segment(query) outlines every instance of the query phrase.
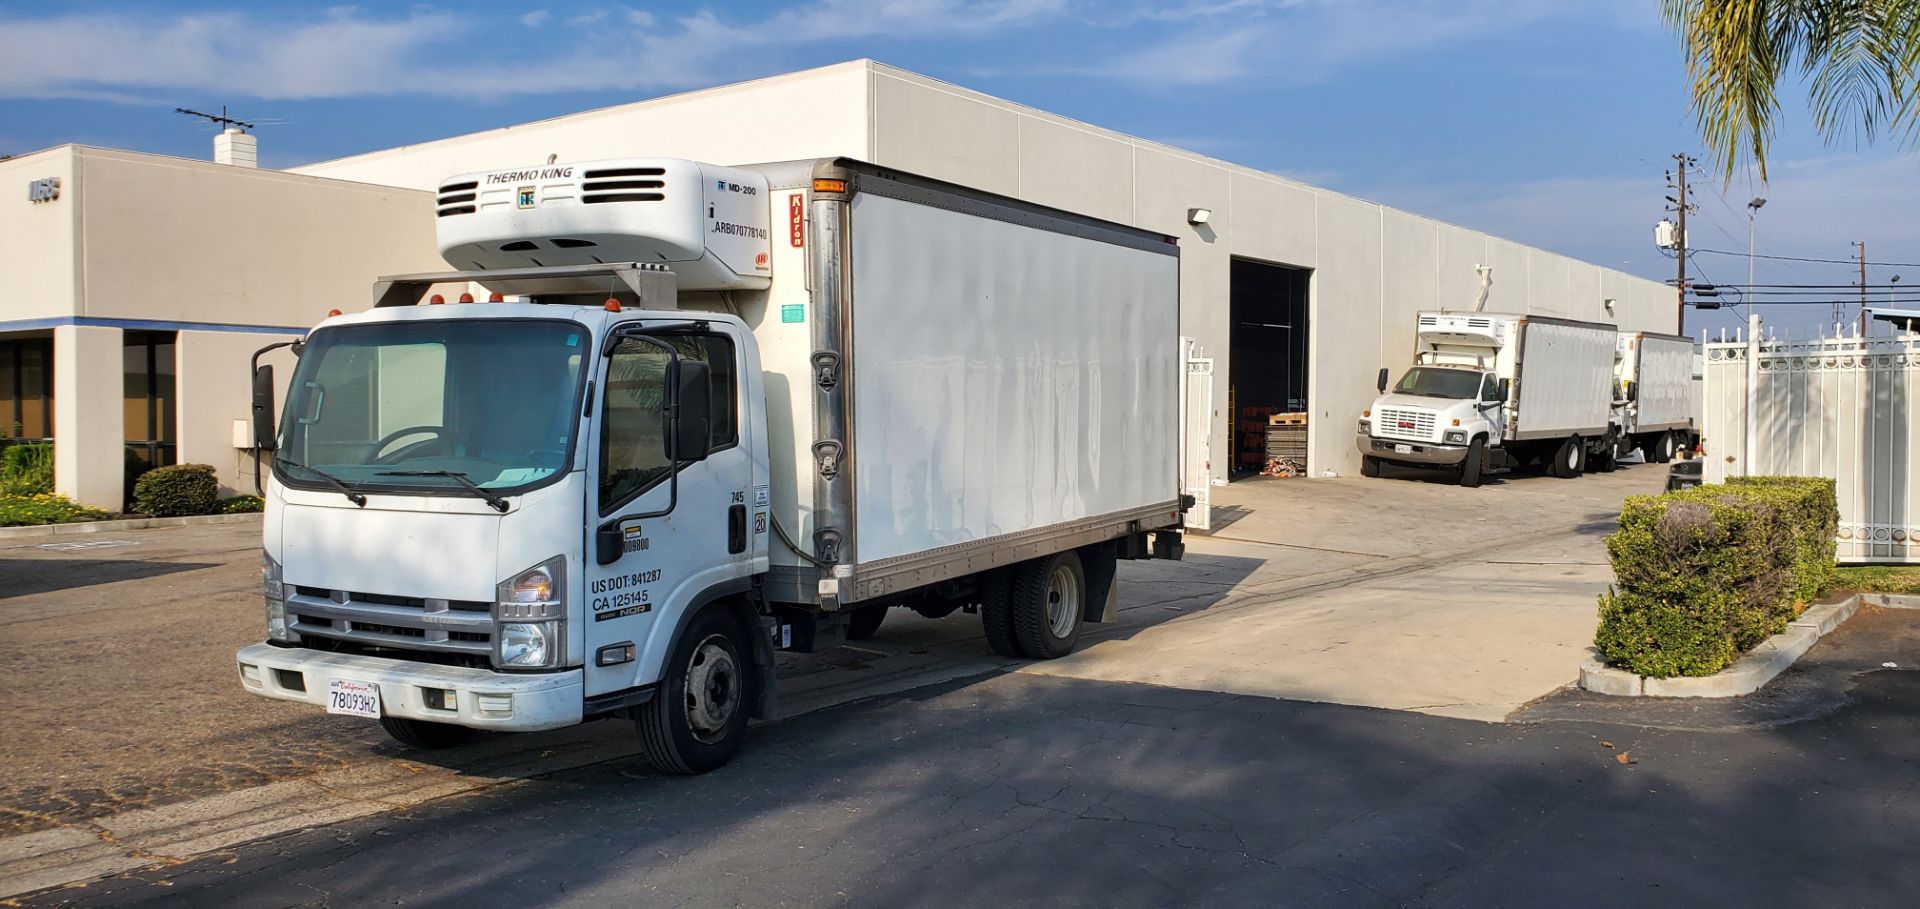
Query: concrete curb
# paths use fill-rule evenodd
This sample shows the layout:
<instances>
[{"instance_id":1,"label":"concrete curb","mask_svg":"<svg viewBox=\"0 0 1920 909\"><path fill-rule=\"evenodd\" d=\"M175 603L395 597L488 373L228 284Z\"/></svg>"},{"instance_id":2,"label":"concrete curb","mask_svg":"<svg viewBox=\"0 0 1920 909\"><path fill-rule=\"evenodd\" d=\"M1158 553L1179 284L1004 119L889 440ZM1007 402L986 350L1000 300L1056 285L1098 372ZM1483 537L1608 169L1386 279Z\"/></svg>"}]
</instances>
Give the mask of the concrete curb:
<instances>
[{"instance_id":1,"label":"concrete curb","mask_svg":"<svg viewBox=\"0 0 1920 909\"><path fill-rule=\"evenodd\" d=\"M242 523L261 520L261 513L242 513L179 517L152 517L30 526L0 527L0 540L23 539L185 526Z\"/></svg>"},{"instance_id":2,"label":"concrete curb","mask_svg":"<svg viewBox=\"0 0 1920 909\"><path fill-rule=\"evenodd\" d=\"M1578 682L1580 688L1599 694L1628 697L1713 698L1741 696L1755 692L1794 663L1822 637L1836 629L1856 612L1863 598L1874 605L1894 605L1883 600L1909 600L1920 609L1920 598L1878 594L1857 594L1835 603L1819 604L1808 608L1781 633L1770 637L1715 675L1703 677L1652 678L1608 666L1591 648L1582 662Z\"/></svg>"}]
</instances>

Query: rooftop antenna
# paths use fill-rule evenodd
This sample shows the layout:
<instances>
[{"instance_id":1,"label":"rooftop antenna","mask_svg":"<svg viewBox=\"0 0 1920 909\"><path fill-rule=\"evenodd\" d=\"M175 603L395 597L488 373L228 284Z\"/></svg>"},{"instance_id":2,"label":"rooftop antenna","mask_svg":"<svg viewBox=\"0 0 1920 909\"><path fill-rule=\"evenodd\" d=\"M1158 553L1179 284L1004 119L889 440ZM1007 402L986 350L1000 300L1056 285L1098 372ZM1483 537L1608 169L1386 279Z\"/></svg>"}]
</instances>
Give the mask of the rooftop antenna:
<instances>
[{"instance_id":1,"label":"rooftop antenna","mask_svg":"<svg viewBox=\"0 0 1920 909\"><path fill-rule=\"evenodd\" d=\"M252 168L258 166L257 139L246 131L257 128L257 124L230 116L227 107L223 104L220 115L216 115L185 108L175 108L175 112L209 121L221 131L214 137L213 158L215 163Z\"/></svg>"},{"instance_id":2,"label":"rooftop antenna","mask_svg":"<svg viewBox=\"0 0 1920 909\"><path fill-rule=\"evenodd\" d=\"M174 108L176 113L205 119L222 128L235 127L244 130L257 128L256 124L229 116L227 105L222 105L221 114L215 115L181 107Z\"/></svg>"}]
</instances>

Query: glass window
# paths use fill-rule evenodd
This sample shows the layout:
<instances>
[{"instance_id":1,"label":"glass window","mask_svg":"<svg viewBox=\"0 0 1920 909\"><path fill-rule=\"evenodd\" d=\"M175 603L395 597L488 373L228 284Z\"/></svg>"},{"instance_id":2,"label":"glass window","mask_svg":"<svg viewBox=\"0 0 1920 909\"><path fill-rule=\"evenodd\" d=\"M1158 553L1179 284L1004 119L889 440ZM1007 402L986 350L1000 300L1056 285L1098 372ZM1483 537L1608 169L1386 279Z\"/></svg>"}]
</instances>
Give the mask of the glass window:
<instances>
[{"instance_id":1,"label":"glass window","mask_svg":"<svg viewBox=\"0 0 1920 909\"><path fill-rule=\"evenodd\" d=\"M1496 403L1501 401L1498 381L1491 373L1484 377L1480 401L1488 403Z\"/></svg>"},{"instance_id":2,"label":"glass window","mask_svg":"<svg viewBox=\"0 0 1920 909\"><path fill-rule=\"evenodd\" d=\"M665 350L644 340L630 339L618 343L609 359L606 386L603 395L600 459L599 501L603 513L626 502L666 477L670 466L666 456L664 406L668 356ZM737 444L737 374L731 340L720 335L669 335L656 337L672 346L680 358L708 363L712 405L710 417L709 452Z\"/></svg>"},{"instance_id":3,"label":"glass window","mask_svg":"<svg viewBox=\"0 0 1920 909\"><path fill-rule=\"evenodd\" d=\"M51 375L51 339L39 338L0 343L0 437L38 439L52 436Z\"/></svg>"},{"instance_id":4,"label":"glass window","mask_svg":"<svg viewBox=\"0 0 1920 909\"><path fill-rule=\"evenodd\" d=\"M587 338L584 330L571 322L520 320L426 320L336 327L316 332L305 348L289 388L284 419L282 458L318 469L363 489L465 490L453 473L488 489L518 489L567 471L578 420L578 396ZM318 484L299 468L282 468L281 479L305 485Z\"/></svg>"},{"instance_id":5,"label":"glass window","mask_svg":"<svg viewBox=\"0 0 1920 909\"><path fill-rule=\"evenodd\" d=\"M1404 374L1393 393L1418 396L1462 400L1471 400L1479 391L1482 374L1476 371L1433 367L1414 367Z\"/></svg>"}]
</instances>

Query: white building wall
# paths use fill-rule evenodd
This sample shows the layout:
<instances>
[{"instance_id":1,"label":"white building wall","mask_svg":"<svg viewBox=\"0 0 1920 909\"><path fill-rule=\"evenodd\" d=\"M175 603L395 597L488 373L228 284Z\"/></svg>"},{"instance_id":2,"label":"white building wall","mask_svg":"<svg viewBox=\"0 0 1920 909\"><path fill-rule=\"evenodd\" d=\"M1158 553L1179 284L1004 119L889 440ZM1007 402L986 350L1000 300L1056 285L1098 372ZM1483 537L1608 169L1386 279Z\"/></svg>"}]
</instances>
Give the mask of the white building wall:
<instances>
[{"instance_id":1,"label":"white building wall","mask_svg":"<svg viewBox=\"0 0 1920 909\"><path fill-rule=\"evenodd\" d=\"M1410 357L1413 314L1424 307L1471 307L1478 288L1475 264L1495 268L1487 309L1614 322L1627 329L1673 332L1672 291L1658 284L1258 171L1085 124L868 60L311 165L299 172L426 189L455 173L523 163L645 155L689 157L726 165L842 155L1176 236L1181 244L1182 329L1216 359L1215 452L1230 452L1225 377L1230 375L1228 280L1232 256L1317 270L1312 282L1310 463L1315 472L1356 473L1359 464L1350 439L1357 414L1371 400L1378 367L1400 367ZM1186 211L1197 206L1213 211L1207 225L1186 224ZM1215 477L1224 477L1228 458L1216 457ZM1610 315L1603 301L1609 296L1619 301Z\"/></svg>"}]
</instances>

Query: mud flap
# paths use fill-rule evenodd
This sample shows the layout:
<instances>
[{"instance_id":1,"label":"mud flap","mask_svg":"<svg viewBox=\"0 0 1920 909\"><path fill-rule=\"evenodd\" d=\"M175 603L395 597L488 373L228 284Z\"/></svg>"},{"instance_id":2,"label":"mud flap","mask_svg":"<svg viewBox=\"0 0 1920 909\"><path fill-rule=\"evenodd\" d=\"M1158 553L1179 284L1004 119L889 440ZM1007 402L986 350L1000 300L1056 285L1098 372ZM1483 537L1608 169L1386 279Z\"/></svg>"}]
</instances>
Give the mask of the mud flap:
<instances>
[{"instance_id":1,"label":"mud flap","mask_svg":"<svg viewBox=\"0 0 1920 909\"><path fill-rule=\"evenodd\" d=\"M1117 617L1117 568L1116 543L1104 543L1083 548L1079 551L1088 594L1082 619L1087 622L1105 623L1114 621Z\"/></svg>"}]
</instances>

